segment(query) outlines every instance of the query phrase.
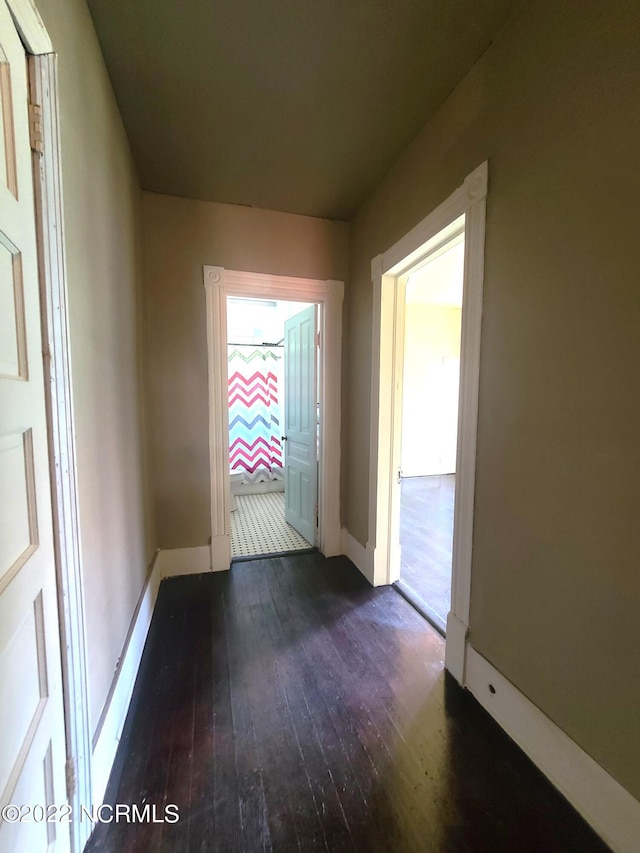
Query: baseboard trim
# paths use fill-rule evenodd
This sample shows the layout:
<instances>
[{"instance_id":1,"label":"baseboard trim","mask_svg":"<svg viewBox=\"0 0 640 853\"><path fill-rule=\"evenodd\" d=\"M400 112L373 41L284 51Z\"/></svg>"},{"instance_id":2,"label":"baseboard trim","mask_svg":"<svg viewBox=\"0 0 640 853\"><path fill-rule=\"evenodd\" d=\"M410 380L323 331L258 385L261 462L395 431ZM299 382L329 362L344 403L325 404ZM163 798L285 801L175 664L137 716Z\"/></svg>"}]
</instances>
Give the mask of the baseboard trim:
<instances>
[{"instance_id":1,"label":"baseboard trim","mask_svg":"<svg viewBox=\"0 0 640 853\"><path fill-rule=\"evenodd\" d=\"M341 535L342 554L348 557L370 583L373 585L374 579L372 553L355 539L346 528L341 528Z\"/></svg>"},{"instance_id":2,"label":"baseboard trim","mask_svg":"<svg viewBox=\"0 0 640 853\"><path fill-rule=\"evenodd\" d=\"M619 853L635 853L640 835L640 803L483 657L470 646L467 646L465 685L481 704L610 847ZM447 648L451 638L447 635Z\"/></svg>"},{"instance_id":3,"label":"baseboard trim","mask_svg":"<svg viewBox=\"0 0 640 853\"><path fill-rule=\"evenodd\" d=\"M150 572L136 608L118 670L115 677L96 733L92 757L92 789L93 803L102 803L129 706L156 600L161 579L159 568L159 553L157 550L150 566Z\"/></svg>"},{"instance_id":4,"label":"baseboard trim","mask_svg":"<svg viewBox=\"0 0 640 853\"><path fill-rule=\"evenodd\" d=\"M160 550L157 563L161 578L201 573L212 571L211 550L209 546L196 546L196 547Z\"/></svg>"},{"instance_id":5,"label":"baseboard trim","mask_svg":"<svg viewBox=\"0 0 640 853\"><path fill-rule=\"evenodd\" d=\"M277 481L273 481L256 483L242 483L237 485L234 490L235 494L240 496L275 493L284 492L284 483L281 479Z\"/></svg>"}]
</instances>

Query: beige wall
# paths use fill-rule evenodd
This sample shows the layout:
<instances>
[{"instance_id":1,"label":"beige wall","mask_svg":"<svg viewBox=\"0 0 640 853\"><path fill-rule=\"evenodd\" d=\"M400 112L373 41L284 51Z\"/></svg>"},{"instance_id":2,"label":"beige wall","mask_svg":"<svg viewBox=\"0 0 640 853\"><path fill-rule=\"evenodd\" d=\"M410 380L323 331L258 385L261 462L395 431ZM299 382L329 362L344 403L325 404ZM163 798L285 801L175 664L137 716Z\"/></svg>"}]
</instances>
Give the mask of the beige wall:
<instances>
[{"instance_id":1,"label":"beige wall","mask_svg":"<svg viewBox=\"0 0 640 853\"><path fill-rule=\"evenodd\" d=\"M96 730L156 543L144 449L143 384L140 278L141 258L140 186L86 5L82 0L38 0L38 6L59 57L62 156L71 356L78 470L78 485L87 635L91 726Z\"/></svg>"},{"instance_id":2,"label":"beige wall","mask_svg":"<svg viewBox=\"0 0 640 853\"><path fill-rule=\"evenodd\" d=\"M640 606L640 357L640 243L638 236L640 121L640 19L637 3L526 3L378 187L353 224L346 329L348 399L344 484L346 525L362 544L367 541L371 302L370 263L441 202L486 158L490 160L471 610L471 643L633 794L640 798L640 641L638 617Z\"/></svg>"},{"instance_id":3,"label":"beige wall","mask_svg":"<svg viewBox=\"0 0 640 853\"><path fill-rule=\"evenodd\" d=\"M348 226L344 223L230 205L190 200L158 194L143 193L143 211L145 242L145 281L148 304L150 383L157 521L160 548L174 548L207 545L210 535L210 479L209 474L207 350L202 265L207 264L247 271L314 278L342 280L346 279Z\"/></svg>"}]
</instances>

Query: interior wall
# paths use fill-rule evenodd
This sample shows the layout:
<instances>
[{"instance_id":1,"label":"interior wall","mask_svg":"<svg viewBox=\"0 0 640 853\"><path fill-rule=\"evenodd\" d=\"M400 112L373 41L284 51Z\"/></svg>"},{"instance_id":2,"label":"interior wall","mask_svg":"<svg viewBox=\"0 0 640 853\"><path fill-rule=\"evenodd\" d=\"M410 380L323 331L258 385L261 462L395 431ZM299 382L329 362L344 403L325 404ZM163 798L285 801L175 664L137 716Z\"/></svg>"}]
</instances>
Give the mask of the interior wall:
<instances>
[{"instance_id":1,"label":"interior wall","mask_svg":"<svg viewBox=\"0 0 640 853\"><path fill-rule=\"evenodd\" d=\"M413 477L455 472L459 377L447 369L446 360L459 366L461 331L461 307L407 303L405 315L405 342L403 375L401 465L403 476Z\"/></svg>"},{"instance_id":2,"label":"interior wall","mask_svg":"<svg viewBox=\"0 0 640 853\"><path fill-rule=\"evenodd\" d=\"M154 471L156 486L156 517L161 549L207 545L210 537L210 492L208 427L208 391L205 298L202 268L205 264L246 271L311 278L345 280L348 266L348 224L240 206L185 199L161 194L143 193L143 212L145 239L145 283L148 305L150 381Z\"/></svg>"},{"instance_id":3,"label":"interior wall","mask_svg":"<svg viewBox=\"0 0 640 853\"><path fill-rule=\"evenodd\" d=\"M640 508L640 360L638 356L640 242L637 238L640 132L640 18L635 2L525 3L372 194L352 225L350 282L346 294L346 461L343 484L346 527L363 545L367 542L372 290L369 264L446 198L483 161L489 158L489 175L471 602L471 644L634 795L640 798L640 644L638 640Z\"/></svg>"},{"instance_id":4,"label":"interior wall","mask_svg":"<svg viewBox=\"0 0 640 853\"><path fill-rule=\"evenodd\" d=\"M87 7L82 0L38 0L38 7L59 58L59 90L71 363L76 440L80 528L87 637L91 727L96 731L155 547L155 522L152 511L151 482L145 451L146 439L141 288L141 189Z\"/></svg>"}]
</instances>

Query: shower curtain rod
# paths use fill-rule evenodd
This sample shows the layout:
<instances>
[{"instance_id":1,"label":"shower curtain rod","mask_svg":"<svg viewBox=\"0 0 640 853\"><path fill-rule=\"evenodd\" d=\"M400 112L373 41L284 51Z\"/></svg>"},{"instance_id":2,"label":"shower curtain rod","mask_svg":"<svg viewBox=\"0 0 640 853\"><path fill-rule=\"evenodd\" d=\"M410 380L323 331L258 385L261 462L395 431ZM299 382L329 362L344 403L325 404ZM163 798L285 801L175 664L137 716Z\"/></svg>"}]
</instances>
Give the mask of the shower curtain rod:
<instances>
[{"instance_id":1,"label":"shower curtain rod","mask_svg":"<svg viewBox=\"0 0 640 853\"><path fill-rule=\"evenodd\" d=\"M264 342L260 344L245 343L227 342L227 346L245 346L262 347L277 348L275 347L283 348L285 343L281 342L275 343Z\"/></svg>"}]
</instances>

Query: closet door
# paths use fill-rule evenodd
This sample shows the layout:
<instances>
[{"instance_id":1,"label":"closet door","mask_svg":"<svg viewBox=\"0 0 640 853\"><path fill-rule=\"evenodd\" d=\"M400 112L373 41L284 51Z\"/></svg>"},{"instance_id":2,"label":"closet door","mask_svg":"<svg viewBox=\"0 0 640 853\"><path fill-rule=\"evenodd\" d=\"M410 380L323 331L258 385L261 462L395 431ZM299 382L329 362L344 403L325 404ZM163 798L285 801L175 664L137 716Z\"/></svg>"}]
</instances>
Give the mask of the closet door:
<instances>
[{"instance_id":1,"label":"closet door","mask_svg":"<svg viewBox=\"0 0 640 853\"><path fill-rule=\"evenodd\" d=\"M65 803L65 744L56 583L44 390L31 154L29 137L26 56L4 0L0 0L0 343L0 696L0 850L28 853L69 850L69 815L55 808Z\"/></svg>"}]
</instances>

